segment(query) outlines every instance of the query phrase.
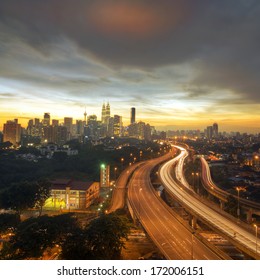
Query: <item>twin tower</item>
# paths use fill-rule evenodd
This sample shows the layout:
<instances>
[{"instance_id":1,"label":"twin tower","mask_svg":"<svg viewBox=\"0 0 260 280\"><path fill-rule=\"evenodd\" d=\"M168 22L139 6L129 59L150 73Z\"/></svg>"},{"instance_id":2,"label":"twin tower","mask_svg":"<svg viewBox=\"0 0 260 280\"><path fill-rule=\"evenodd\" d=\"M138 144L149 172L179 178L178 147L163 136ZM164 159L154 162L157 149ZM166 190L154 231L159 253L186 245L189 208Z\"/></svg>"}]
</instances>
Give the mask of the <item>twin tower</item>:
<instances>
[{"instance_id":1,"label":"twin tower","mask_svg":"<svg viewBox=\"0 0 260 280\"><path fill-rule=\"evenodd\" d=\"M111 112L110 111L110 105L108 101L107 104L103 103L102 108L101 120L102 124L104 124L108 125L110 117ZM132 107L131 109L130 122L132 124L136 122L136 108Z\"/></svg>"}]
</instances>

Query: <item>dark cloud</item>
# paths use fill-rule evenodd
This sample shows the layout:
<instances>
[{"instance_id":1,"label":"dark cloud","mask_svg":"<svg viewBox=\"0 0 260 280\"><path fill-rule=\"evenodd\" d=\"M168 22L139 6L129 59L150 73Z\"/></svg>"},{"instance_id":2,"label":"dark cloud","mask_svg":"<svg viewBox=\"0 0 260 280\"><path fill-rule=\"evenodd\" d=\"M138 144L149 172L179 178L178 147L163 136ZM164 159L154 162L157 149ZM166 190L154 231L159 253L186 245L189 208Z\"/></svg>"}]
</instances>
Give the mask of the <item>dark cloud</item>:
<instances>
[{"instance_id":1,"label":"dark cloud","mask_svg":"<svg viewBox=\"0 0 260 280\"><path fill-rule=\"evenodd\" d=\"M188 62L195 75L186 85L191 98L201 96L218 89L230 90L238 94L238 98L251 100L260 101L260 59L258 54L260 47L260 4L258 0L220 0L216 1L200 0L124 0L120 1L108 0L6 0L1 0L0 7L0 17L2 38L13 36L41 53L44 57L52 59L59 57L59 49L64 57L67 53L61 49L60 44L66 38L76 45L80 54L85 55L109 65L115 70L124 67L147 70L167 65L180 65ZM147 73L138 75L131 73L122 73L118 77L137 84L147 79ZM73 69L80 65L80 61L73 60L69 68L67 63L56 65L58 71L62 68ZM43 58L37 57L33 63L40 62L44 67L48 64ZM0 52L3 56L8 50L8 46L1 44ZM60 45L54 57L52 52L56 45ZM81 80L80 83L88 85L93 81ZM55 69L55 59L53 63L49 62Z\"/></svg>"}]
</instances>

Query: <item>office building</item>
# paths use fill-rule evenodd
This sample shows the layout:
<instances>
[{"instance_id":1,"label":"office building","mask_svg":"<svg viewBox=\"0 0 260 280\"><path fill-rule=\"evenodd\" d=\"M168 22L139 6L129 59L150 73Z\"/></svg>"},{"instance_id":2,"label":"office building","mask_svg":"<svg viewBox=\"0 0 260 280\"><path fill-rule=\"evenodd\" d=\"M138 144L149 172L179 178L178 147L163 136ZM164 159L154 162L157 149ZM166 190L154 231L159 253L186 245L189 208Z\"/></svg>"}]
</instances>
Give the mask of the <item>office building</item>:
<instances>
[{"instance_id":1,"label":"office building","mask_svg":"<svg viewBox=\"0 0 260 280\"><path fill-rule=\"evenodd\" d=\"M17 146L19 142L20 144L21 138L21 126L22 125L18 124L18 119L13 120L15 121L8 120L4 125L3 132L3 141L5 142L9 141L10 142L15 146Z\"/></svg>"},{"instance_id":2,"label":"office building","mask_svg":"<svg viewBox=\"0 0 260 280\"><path fill-rule=\"evenodd\" d=\"M110 185L110 167L109 165L101 164L100 169L100 187L109 187Z\"/></svg>"},{"instance_id":3,"label":"office building","mask_svg":"<svg viewBox=\"0 0 260 280\"><path fill-rule=\"evenodd\" d=\"M44 117L42 122L43 126L49 126L50 124L50 113L44 113Z\"/></svg>"},{"instance_id":4,"label":"office building","mask_svg":"<svg viewBox=\"0 0 260 280\"><path fill-rule=\"evenodd\" d=\"M213 135L213 138L218 138L218 125L219 124L215 123L213 125L213 133L212 131Z\"/></svg>"},{"instance_id":5,"label":"office building","mask_svg":"<svg viewBox=\"0 0 260 280\"><path fill-rule=\"evenodd\" d=\"M136 110L133 106L131 109L131 113L130 122L132 124L136 122Z\"/></svg>"}]
</instances>

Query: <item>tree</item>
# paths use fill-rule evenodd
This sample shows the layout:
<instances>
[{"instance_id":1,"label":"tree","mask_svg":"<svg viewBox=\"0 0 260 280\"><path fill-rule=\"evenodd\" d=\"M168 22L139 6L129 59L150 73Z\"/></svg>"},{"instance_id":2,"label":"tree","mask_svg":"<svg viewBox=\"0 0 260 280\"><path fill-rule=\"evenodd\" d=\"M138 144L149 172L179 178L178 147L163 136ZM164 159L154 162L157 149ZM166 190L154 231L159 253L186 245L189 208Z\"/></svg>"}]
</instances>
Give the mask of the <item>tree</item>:
<instances>
[{"instance_id":1,"label":"tree","mask_svg":"<svg viewBox=\"0 0 260 280\"><path fill-rule=\"evenodd\" d=\"M30 218L22 222L15 231L15 235L11 239L8 248L5 248L5 255L1 254L3 259L37 259L42 257L43 253L47 248L51 248L58 244L64 243L67 237L72 234L78 229L78 225L76 219L70 214L62 214L64 215L53 216L55 217L43 216L35 218Z\"/></svg>"},{"instance_id":2,"label":"tree","mask_svg":"<svg viewBox=\"0 0 260 280\"><path fill-rule=\"evenodd\" d=\"M23 210L34 207L35 203L35 196L36 188L35 183L30 183L26 181L24 182L12 184L10 188L6 189L0 193L0 208L9 209L15 210L20 215Z\"/></svg>"},{"instance_id":3,"label":"tree","mask_svg":"<svg viewBox=\"0 0 260 280\"><path fill-rule=\"evenodd\" d=\"M4 214L0 214L0 233L4 233L10 230L11 229L16 229L20 222L20 218L19 215L15 214L3 213Z\"/></svg>"},{"instance_id":4,"label":"tree","mask_svg":"<svg viewBox=\"0 0 260 280\"><path fill-rule=\"evenodd\" d=\"M51 184L49 181L45 180L39 180L41 181L37 181L36 184L37 189L35 195L35 208L38 209L39 209L39 215L40 217L42 213L42 209L44 205L46 200L50 197L50 190Z\"/></svg>"},{"instance_id":5,"label":"tree","mask_svg":"<svg viewBox=\"0 0 260 280\"><path fill-rule=\"evenodd\" d=\"M19 215L24 209L36 207L39 211L41 216L43 206L46 200L50 195L50 183L46 180L41 180L39 181L27 182L27 181L19 183L12 184L11 187L1 192L0 197L0 207L6 209L11 209L15 210Z\"/></svg>"},{"instance_id":6,"label":"tree","mask_svg":"<svg viewBox=\"0 0 260 280\"><path fill-rule=\"evenodd\" d=\"M127 219L124 218L113 213L107 215L103 215L99 218L92 221L86 228L82 233L72 236L63 243L62 248L62 259L85 259L104 260L119 259L122 247L124 246L124 242L129 232L130 227Z\"/></svg>"}]
</instances>

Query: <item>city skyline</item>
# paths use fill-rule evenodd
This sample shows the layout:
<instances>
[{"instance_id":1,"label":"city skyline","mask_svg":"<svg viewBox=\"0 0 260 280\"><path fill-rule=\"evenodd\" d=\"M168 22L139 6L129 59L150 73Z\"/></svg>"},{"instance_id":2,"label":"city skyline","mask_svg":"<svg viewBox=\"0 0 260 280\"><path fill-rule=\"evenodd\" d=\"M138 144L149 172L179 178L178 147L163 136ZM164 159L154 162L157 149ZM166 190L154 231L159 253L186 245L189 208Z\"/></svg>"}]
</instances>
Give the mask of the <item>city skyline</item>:
<instances>
[{"instance_id":1,"label":"city skyline","mask_svg":"<svg viewBox=\"0 0 260 280\"><path fill-rule=\"evenodd\" d=\"M193 1L189 0L167 1L123 1L117 2L109 0L85 1L67 1L48 0L43 2L30 0L10 1L3 0L0 4L0 36L1 40L0 53L0 131L6 121L18 118L20 122L25 127L29 119L40 117L46 112L50 112L52 119L62 119L66 117L83 120L85 109L88 115L96 114L100 120L102 102L108 101L112 104L111 115L117 114L122 116L124 125L130 124L130 108L134 106L137 110L136 119L149 123L159 130L176 129L203 129L214 122L218 123L221 131L237 131L253 133L260 132L259 73L258 47L259 43L260 5L255 1L218 1L213 3L203 0Z\"/></svg>"}]
</instances>

